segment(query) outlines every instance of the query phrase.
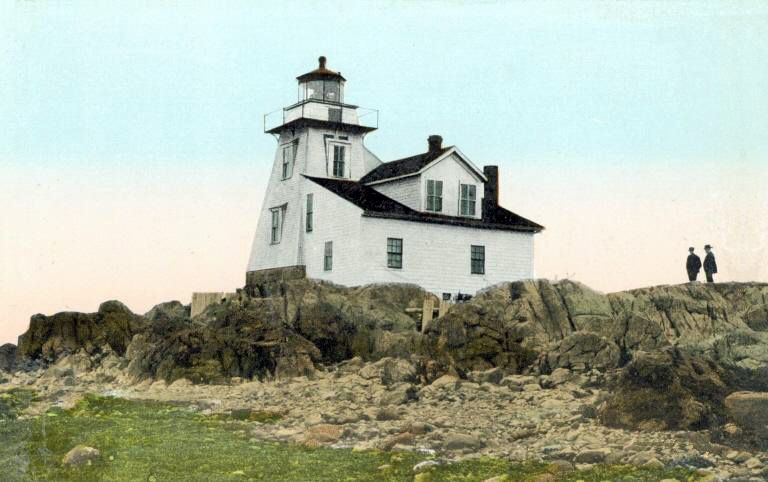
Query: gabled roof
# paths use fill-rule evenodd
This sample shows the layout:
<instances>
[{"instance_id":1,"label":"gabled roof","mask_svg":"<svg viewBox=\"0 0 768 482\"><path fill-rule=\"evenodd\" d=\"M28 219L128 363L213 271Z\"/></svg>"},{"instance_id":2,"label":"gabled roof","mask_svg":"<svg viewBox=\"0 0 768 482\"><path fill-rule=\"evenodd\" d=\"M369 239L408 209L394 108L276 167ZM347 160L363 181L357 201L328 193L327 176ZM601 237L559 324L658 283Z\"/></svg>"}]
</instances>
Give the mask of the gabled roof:
<instances>
[{"instance_id":1,"label":"gabled roof","mask_svg":"<svg viewBox=\"0 0 768 482\"><path fill-rule=\"evenodd\" d=\"M378 183L410 176L418 174L432 164L439 162L444 158L451 154L456 154L460 161L482 181L486 180L484 173L468 159L454 146L448 146L401 159L384 163L368 173L360 179L360 183L369 184Z\"/></svg>"},{"instance_id":2,"label":"gabled roof","mask_svg":"<svg viewBox=\"0 0 768 482\"><path fill-rule=\"evenodd\" d=\"M528 232L539 232L545 228L541 225L520 216L500 206L490 206L486 208L482 219L444 215L417 211L381 193L373 188L356 181L305 176L308 179L350 202L363 210L363 216L411 221L436 224L443 224L475 228Z\"/></svg>"},{"instance_id":3,"label":"gabled roof","mask_svg":"<svg viewBox=\"0 0 768 482\"><path fill-rule=\"evenodd\" d=\"M450 146L444 148L384 163L379 166L368 173L360 179L360 183L368 183L396 177L401 177L417 173L432 162L454 147Z\"/></svg>"}]
</instances>

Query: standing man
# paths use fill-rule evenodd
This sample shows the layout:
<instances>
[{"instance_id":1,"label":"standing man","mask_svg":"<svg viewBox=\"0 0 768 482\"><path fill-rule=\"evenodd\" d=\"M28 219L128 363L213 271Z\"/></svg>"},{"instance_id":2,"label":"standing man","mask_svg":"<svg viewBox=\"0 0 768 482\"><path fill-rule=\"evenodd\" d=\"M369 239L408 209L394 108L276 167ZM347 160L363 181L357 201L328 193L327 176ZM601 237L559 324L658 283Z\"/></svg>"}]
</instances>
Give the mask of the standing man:
<instances>
[{"instance_id":1,"label":"standing man","mask_svg":"<svg viewBox=\"0 0 768 482\"><path fill-rule=\"evenodd\" d=\"M686 264L686 268L690 282L695 282L702 266L701 260L694 252L694 247L689 247L689 254L687 258Z\"/></svg>"},{"instance_id":2,"label":"standing man","mask_svg":"<svg viewBox=\"0 0 768 482\"><path fill-rule=\"evenodd\" d=\"M708 244L704 247L706 254L703 266L706 276L707 283L714 283L713 274L717 274L717 267L714 254L712 252L712 246Z\"/></svg>"}]
</instances>

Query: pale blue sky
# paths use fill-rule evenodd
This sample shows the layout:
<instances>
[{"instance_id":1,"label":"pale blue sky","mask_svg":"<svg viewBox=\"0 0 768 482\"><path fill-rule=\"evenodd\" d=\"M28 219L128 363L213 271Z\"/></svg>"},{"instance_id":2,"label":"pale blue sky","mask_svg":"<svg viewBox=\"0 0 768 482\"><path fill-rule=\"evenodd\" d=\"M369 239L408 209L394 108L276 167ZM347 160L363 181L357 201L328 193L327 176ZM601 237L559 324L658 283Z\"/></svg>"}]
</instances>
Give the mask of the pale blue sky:
<instances>
[{"instance_id":1,"label":"pale blue sky","mask_svg":"<svg viewBox=\"0 0 768 482\"><path fill-rule=\"evenodd\" d=\"M477 158L576 161L694 161L740 157L756 161L768 158L765 140L768 116L768 2L728 2L567 2L432 2L107 2L17 2L3 7L0 107L0 157L18 162L150 162L154 158L192 162L247 163L271 152L271 138L259 134L261 115L295 100L294 76L313 68L320 53L348 77L348 100L381 110L382 132L370 137L370 146L386 160L421 149L425 136L436 131Z\"/></svg>"},{"instance_id":2,"label":"pale blue sky","mask_svg":"<svg viewBox=\"0 0 768 482\"><path fill-rule=\"evenodd\" d=\"M262 115L296 101L295 76L315 68L319 54L347 78L346 101L380 110L380 130L367 137L367 146L386 161L424 151L428 134L441 134L447 144L455 144L478 165L497 164L501 167L502 200L508 207L547 226L536 245L536 274L549 278L572 276L604 291L683 281L682 264L688 245L715 244L724 280L768 279L768 2L391 2L70 2L7 2L0 4L0 342L16 339L32 313L67 309L94 310L103 298L120 298L138 312L172 297L187 302L191 291L230 290L242 284L249 246L275 147L273 138L262 133Z\"/></svg>"}]
</instances>

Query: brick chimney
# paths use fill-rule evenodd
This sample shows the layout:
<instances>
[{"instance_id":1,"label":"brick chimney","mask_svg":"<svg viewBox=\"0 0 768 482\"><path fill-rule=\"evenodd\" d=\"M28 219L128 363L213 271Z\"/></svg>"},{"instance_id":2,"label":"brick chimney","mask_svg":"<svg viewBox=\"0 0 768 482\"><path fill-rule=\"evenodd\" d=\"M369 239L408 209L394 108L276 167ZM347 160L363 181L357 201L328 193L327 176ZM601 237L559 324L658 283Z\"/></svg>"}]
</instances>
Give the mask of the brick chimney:
<instances>
[{"instance_id":1,"label":"brick chimney","mask_svg":"<svg viewBox=\"0 0 768 482\"><path fill-rule=\"evenodd\" d=\"M482 206L482 220L489 220L494 216L497 205L498 207L499 194L498 166L492 165L484 166L483 171L487 179L484 185L484 194Z\"/></svg>"},{"instance_id":2,"label":"brick chimney","mask_svg":"<svg viewBox=\"0 0 768 482\"><path fill-rule=\"evenodd\" d=\"M428 153L433 153L438 151L442 149L442 144L443 138L439 135L432 135L428 137Z\"/></svg>"}]
</instances>

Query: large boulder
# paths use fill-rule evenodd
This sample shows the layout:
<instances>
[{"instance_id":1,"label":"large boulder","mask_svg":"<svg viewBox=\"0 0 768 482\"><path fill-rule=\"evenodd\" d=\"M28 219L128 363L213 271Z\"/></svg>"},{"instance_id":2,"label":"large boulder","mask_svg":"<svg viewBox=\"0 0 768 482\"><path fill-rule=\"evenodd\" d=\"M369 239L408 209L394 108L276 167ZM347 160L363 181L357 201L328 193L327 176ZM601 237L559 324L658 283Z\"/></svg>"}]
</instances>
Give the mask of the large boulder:
<instances>
[{"instance_id":1,"label":"large boulder","mask_svg":"<svg viewBox=\"0 0 768 482\"><path fill-rule=\"evenodd\" d=\"M415 319L406 312L410 308L421 308L426 298L435 296L414 285L406 284L375 284L352 288L347 288L329 283L306 280L295 280L284 283L281 290L285 301L285 310L283 316L288 324L294 327L299 334L311 341L320 349L324 362L336 362L357 356L367 360L375 360L385 357L407 357L418 350L420 337Z\"/></svg>"},{"instance_id":2,"label":"large boulder","mask_svg":"<svg viewBox=\"0 0 768 482\"><path fill-rule=\"evenodd\" d=\"M14 370L16 366L17 347L13 344L7 343L0 346L0 371L10 372Z\"/></svg>"},{"instance_id":3,"label":"large boulder","mask_svg":"<svg viewBox=\"0 0 768 482\"><path fill-rule=\"evenodd\" d=\"M723 379L722 370L713 362L673 348L650 353L638 352L633 360L623 368L610 388L608 397L599 408L599 419L610 427L645 430L694 430L707 428L722 420L724 415L723 401L729 389Z\"/></svg>"},{"instance_id":4,"label":"large boulder","mask_svg":"<svg viewBox=\"0 0 768 482\"><path fill-rule=\"evenodd\" d=\"M767 439L768 439L768 392L750 392L742 391L733 393L726 397L724 403L728 417L732 420L744 430L758 434Z\"/></svg>"},{"instance_id":5,"label":"large boulder","mask_svg":"<svg viewBox=\"0 0 768 482\"><path fill-rule=\"evenodd\" d=\"M156 305L146 313L144 315L145 318L151 322L179 322L188 321L190 317L190 309L189 305L184 306L181 302L174 300L175 301L164 302Z\"/></svg>"},{"instance_id":6,"label":"large boulder","mask_svg":"<svg viewBox=\"0 0 768 482\"><path fill-rule=\"evenodd\" d=\"M143 331L146 326L146 321L143 317L133 314L122 302L112 300L102 303L96 313L61 312L51 316L39 314L33 316L30 321L30 327L19 339L18 354L24 358L54 360L61 356L83 350L89 354L101 352L105 346L114 352L123 355L134 334Z\"/></svg>"}]
</instances>

